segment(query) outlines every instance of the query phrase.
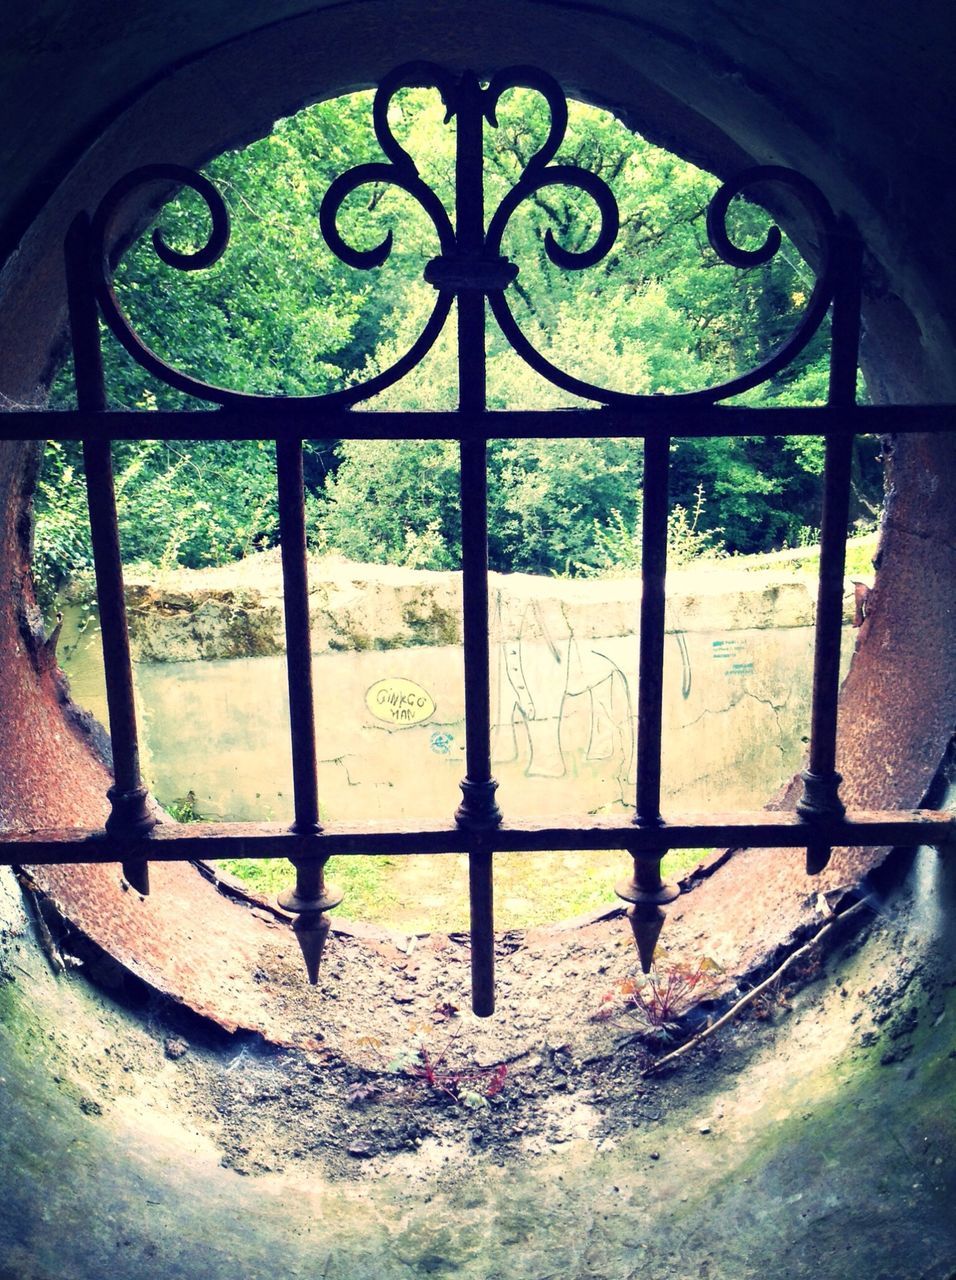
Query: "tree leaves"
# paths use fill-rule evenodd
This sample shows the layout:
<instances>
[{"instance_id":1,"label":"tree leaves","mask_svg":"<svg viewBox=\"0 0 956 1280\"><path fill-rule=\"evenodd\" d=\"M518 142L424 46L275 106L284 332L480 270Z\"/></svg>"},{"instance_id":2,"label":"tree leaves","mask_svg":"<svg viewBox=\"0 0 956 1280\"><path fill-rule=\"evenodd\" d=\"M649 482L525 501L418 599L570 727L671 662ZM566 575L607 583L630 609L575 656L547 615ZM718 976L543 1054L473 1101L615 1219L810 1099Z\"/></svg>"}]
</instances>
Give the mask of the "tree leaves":
<instances>
[{"instance_id":1,"label":"tree leaves","mask_svg":"<svg viewBox=\"0 0 956 1280\"><path fill-rule=\"evenodd\" d=\"M432 224L410 197L388 185L358 188L340 210L339 227L351 244L372 245L393 231L390 260L371 273L350 268L334 258L319 233L318 208L331 180L354 165L382 160L371 126L371 94L358 94L307 108L246 149L218 157L207 169L231 208L233 239L221 260L206 271L183 274L161 264L145 235L117 268L117 289L134 327L164 358L213 383L271 394L319 393L369 378L406 352L422 329L436 297L421 272L436 248ZM571 102L569 132L554 162L581 165L610 183L620 208L621 232L604 263L580 272L561 270L544 251L547 230L567 249L579 250L593 241L596 212L590 197L578 191L546 187L518 206L502 246L521 271L511 291L516 319L541 352L570 374L623 391L665 393L708 386L762 361L794 323L809 290L808 271L788 241L770 264L747 272L723 265L706 243L703 214L717 180L632 134L606 112ZM218 564L276 540L274 464L270 446L255 443L144 444L117 445L116 466L124 555L158 564ZM490 451L490 556L495 569L554 572L603 563L616 525L634 530L641 469L639 444L631 441L495 442ZM317 442L305 458L312 542L356 558L451 569L460 557L457 448L448 443ZM763 550L794 538L816 508L821 461L819 441L678 440L672 458L671 499L684 513L696 511L693 533L737 551ZM64 446L49 453L38 491L37 568L48 587L89 561L77 450ZM486 217L491 214L548 134L548 108L539 93L514 88L499 101L498 128L486 127ZM389 125L453 215L455 134L434 91L402 90L392 102ZM491 408L558 407L579 402L530 370L488 325L488 383ZM453 320L424 364L368 407L399 409L453 408L457 402L457 354ZM184 396L151 379L109 338L105 351L110 404L143 409L183 407ZM751 404L815 402L826 394L826 358L822 336L794 367L743 397ZM168 242L185 249L204 240L206 211L189 191L165 206L158 221ZM732 206L736 241L763 240L768 216L739 200ZM67 375L54 388L53 403L70 403Z\"/></svg>"}]
</instances>

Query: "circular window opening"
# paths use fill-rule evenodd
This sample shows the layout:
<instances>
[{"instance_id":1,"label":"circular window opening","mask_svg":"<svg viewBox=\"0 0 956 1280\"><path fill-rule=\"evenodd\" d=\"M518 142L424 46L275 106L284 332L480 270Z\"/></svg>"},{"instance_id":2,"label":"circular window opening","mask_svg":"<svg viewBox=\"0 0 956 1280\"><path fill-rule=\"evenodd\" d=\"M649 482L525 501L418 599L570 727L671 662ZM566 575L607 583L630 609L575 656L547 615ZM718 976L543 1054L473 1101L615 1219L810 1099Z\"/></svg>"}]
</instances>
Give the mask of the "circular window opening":
<instances>
[{"instance_id":1,"label":"circular window opening","mask_svg":"<svg viewBox=\"0 0 956 1280\"><path fill-rule=\"evenodd\" d=\"M359 186L343 201L336 226L347 243L367 251L392 234L392 253L371 272L346 264L328 249L318 217L324 195L345 169L382 160L371 126L371 94L354 94L303 110L247 149L222 155L206 169L230 208L232 241L218 264L193 274L170 269L143 236L117 268L117 293L132 326L170 366L235 391L315 395L373 378L399 361L426 324L436 293L422 274L439 249L432 224L409 193L380 180ZM178 821L292 819L274 455L264 442L143 442L116 444L114 457L146 773L157 799ZM309 440L305 450L322 818L378 818L399 824L449 819L464 769L464 698L461 673L459 457L455 441ZM633 807L640 544L640 441L561 438L493 441L489 449L493 764L509 819L621 812ZM672 446L664 740L665 804L689 810L757 808L799 769L807 739L822 441L796 439L678 439ZM511 218L502 250L519 268L512 307L518 325L550 362L576 377L622 391L675 393L716 384L760 363L799 321L814 275L789 240L767 265L740 273L709 249L703 218L718 180L636 136L606 112L572 101L569 128L555 163L578 166L606 181L620 209L620 230L612 250L588 270L570 271L547 255L548 237L578 254L593 242L600 215L586 191L542 187ZM105 722L79 448L62 442L49 445L38 489L35 579L43 608L64 613L59 655L77 700ZM434 858L340 857L333 864L349 916L414 932L467 928L467 871L436 875ZM567 853L496 856L497 925L508 930L612 908L622 854ZM485 127L486 217L490 216L548 138L549 108L541 94L516 88L502 96L495 127ZM403 89L392 99L387 125L444 206L454 212L455 133L435 92ZM556 409L583 404L520 361L488 314L486 332L489 407ZM363 407L396 411L454 408L460 356L452 323L411 373ZM792 366L742 398L753 405L820 403L826 392L827 341L822 332ZM108 393L115 408L181 408L188 398L150 376L109 339L105 347ZM864 579L871 567L881 483L875 447L860 441L849 571ZM158 222L167 243L184 252L205 241L206 209L189 190L165 206ZM240 862L221 868L268 896L289 881L285 862ZM761 244L768 220L758 207L736 200L729 223L739 244ZM709 851L668 855L670 879L686 875ZM52 392L55 405L71 404L71 371L65 367Z\"/></svg>"}]
</instances>

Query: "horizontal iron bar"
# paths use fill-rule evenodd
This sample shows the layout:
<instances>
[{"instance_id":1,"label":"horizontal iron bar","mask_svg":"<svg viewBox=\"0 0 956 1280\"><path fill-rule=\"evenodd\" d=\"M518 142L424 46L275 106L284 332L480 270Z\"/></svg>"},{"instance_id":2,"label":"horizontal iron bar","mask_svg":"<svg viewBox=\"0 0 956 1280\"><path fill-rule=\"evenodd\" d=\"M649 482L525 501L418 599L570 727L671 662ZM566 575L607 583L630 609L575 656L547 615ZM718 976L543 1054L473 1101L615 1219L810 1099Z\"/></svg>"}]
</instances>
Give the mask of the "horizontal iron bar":
<instances>
[{"instance_id":1,"label":"horizontal iron bar","mask_svg":"<svg viewBox=\"0 0 956 1280\"><path fill-rule=\"evenodd\" d=\"M638 853L680 848L801 848L809 842L852 847L880 846L911 847L956 843L956 817L946 812L916 810L903 812L849 812L842 818L808 822L791 812L755 812L676 815L661 826L645 828L610 820L547 826L516 821L479 834L453 825L396 830L381 824L341 825L316 834L300 835L277 823L161 823L145 836L129 839L91 830L41 830L0 834L0 865L46 865L114 862L143 856L155 861L185 861L221 857L254 859L277 856L300 859L347 855L464 853L479 843L492 852L525 852L622 849Z\"/></svg>"},{"instance_id":2,"label":"horizontal iron bar","mask_svg":"<svg viewBox=\"0 0 956 1280\"><path fill-rule=\"evenodd\" d=\"M908 405L787 407L762 409L727 406L693 406L663 397L660 405L620 408L589 408L540 411L487 411L467 415L468 433L475 438L562 438L639 437L650 431L678 437L782 436L931 433L956 430L956 405ZM455 412L372 412L309 408L278 400L246 410L125 411L27 410L0 413L0 439L34 440L83 438L193 440L352 438L387 439L459 439L463 430L462 416Z\"/></svg>"}]
</instances>

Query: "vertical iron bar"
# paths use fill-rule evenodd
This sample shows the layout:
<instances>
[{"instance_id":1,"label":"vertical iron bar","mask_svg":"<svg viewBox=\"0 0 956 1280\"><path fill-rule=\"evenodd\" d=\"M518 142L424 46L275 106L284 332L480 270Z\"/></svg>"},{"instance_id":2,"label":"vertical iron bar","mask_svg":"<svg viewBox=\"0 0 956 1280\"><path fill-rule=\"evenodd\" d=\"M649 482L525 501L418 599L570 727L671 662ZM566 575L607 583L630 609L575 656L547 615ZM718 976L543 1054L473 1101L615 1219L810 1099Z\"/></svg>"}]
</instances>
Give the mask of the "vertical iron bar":
<instances>
[{"instance_id":1,"label":"vertical iron bar","mask_svg":"<svg viewBox=\"0 0 956 1280\"><path fill-rule=\"evenodd\" d=\"M499 825L502 817L494 798L497 785L491 773L487 518L487 460L485 439L472 437L470 417L486 408L485 299L480 288L462 288L457 293L459 404L463 427L460 447L463 595L463 628L466 752L466 776L461 785L463 800L455 814L459 826L479 832ZM474 73L464 72L459 83L456 116L456 247L460 257L478 259L484 246L482 89ZM479 838L469 851L472 1006L478 1017L494 1013L494 942L492 850Z\"/></svg>"},{"instance_id":2,"label":"vertical iron bar","mask_svg":"<svg viewBox=\"0 0 956 1280\"><path fill-rule=\"evenodd\" d=\"M465 678L466 779L462 782L463 800L456 814L460 825L495 826L502 820L493 795L498 785L491 775L490 744L490 698L488 622L487 495L486 453L484 440L462 440L460 448L461 472L463 598L463 629Z\"/></svg>"},{"instance_id":3,"label":"vertical iron bar","mask_svg":"<svg viewBox=\"0 0 956 1280\"><path fill-rule=\"evenodd\" d=\"M489 1017L495 1012L493 869L493 851L478 839L471 846L469 852L469 891L472 1003L473 1012L480 1017Z\"/></svg>"},{"instance_id":4,"label":"vertical iron bar","mask_svg":"<svg viewBox=\"0 0 956 1280\"><path fill-rule=\"evenodd\" d=\"M317 765L308 591L308 575L302 440L283 438L276 440L277 481L284 608L294 800L294 819L291 830L301 834L320 833ZM305 862L293 861L297 875L294 889L278 896L281 907L298 915L294 927L305 961L311 984L317 984L319 964L331 923L324 912L341 902L341 896L324 882L324 859Z\"/></svg>"},{"instance_id":5,"label":"vertical iron bar","mask_svg":"<svg viewBox=\"0 0 956 1280\"><path fill-rule=\"evenodd\" d=\"M479 259L484 247L483 141L482 90L474 72L464 72L459 83L456 118L456 248L459 258ZM464 413L481 412L486 404L485 313L484 293L478 288L463 288L457 292L457 307L460 410Z\"/></svg>"},{"instance_id":6,"label":"vertical iron bar","mask_svg":"<svg viewBox=\"0 0 956 1280\"><path fill-rule=\"evenodd\" d=\"M667 545L669 437L651 430L644 440L643 516L642 521L642 592L640 622L636 821L641 826L658 825L661 820L660 814L663 671L665 624L665 584Z\"/></svg>"},{"instance_id":7,"label":"vertical iron bar","mask_svg":"<svg viewBox=\"0 0 956 1280\"><path fill-rule=\"evenodd\" d=\"M845 561L851 478L852 434L845 432L826 436L820 564L816 621L810 745L808 768L803 774L804 790L796 811L807 821L841 816L846 811L838 793L842 778L836 771L836 754ZM838 228L831 338L831 355L828 404L835 407L855 405L859 344L862 248L854 226L844 217ZM812 843L806 853L808 874L817 874L828 864L831 847Z\"/></svg>"},{"instance_id":8,"label":"vertical iron bar","mask_svg":"<svg viewBox=\"0 0 956 1280\"><path fill-rule=\"evenodd\" d=\"M644 438L644 460L641 563L642 583L639 671L636 806L635 824L643 828L663 825L660 811L663 679L665 625L669 463L670 437L651 428ZM664 920L662 906L678 897L679 889L662 881L660 863L667 850L662 844L661 849L633 854L633 878L616 886L618 895L632 904L628 912L643 971L648 973Z\"/></svg>"},{"instance_id":9,"label":"vertical iron bar","mask_svg":"<svg viewBox=\"0 0 956 1280\"><path fill-rule=\"evenodd\" d=\"M294 830L303 833L320 832L311 652L302 442L297 439L281 439L276 442L277 480L288 687L289 693L294 801Z\"/></svg>"},{"instance_id":10,"label":"vertical iron bar","mask_svg":"<svg viewBox=\"0 0 956 1280\"><path fill-rule=\"evenodd\" d=\"M110 442L104 439L84 439L83 451L103 654L113 765L114 783L107 793L112 807L105 826L111 833L140 835L157 824L141 777L130 652ZM78 410L105 411L106 397L90 251L88 215L80 214L69 227L65 246L69 314ZM121 864L127 881L144 895L149 893L148 863L141 859Z\"/></svg>"}]
</instances>

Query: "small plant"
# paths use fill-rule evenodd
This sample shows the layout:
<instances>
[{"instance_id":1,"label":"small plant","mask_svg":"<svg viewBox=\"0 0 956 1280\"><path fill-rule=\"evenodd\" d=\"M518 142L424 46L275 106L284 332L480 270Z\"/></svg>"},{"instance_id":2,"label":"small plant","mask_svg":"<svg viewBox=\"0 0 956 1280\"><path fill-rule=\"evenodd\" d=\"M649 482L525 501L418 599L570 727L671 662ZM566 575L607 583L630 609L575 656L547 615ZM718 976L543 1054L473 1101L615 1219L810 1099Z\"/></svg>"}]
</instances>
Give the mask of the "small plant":
<instances>
[{"instance_id":1,"label":"small plant","mask_svg":"<svg viewBox=\"0 0 956 1280\"><path fill-rule=\"evenodd\" d=\"M374 1083L361 1082L351 1085L347 1092L347 1106L356 1107L381 1097L381 1087Z\"/></svg>"},{"instance_id":2,"label":"small plant","mask_svg":"<svg viewBox=\"0 0 956 1280\"><path fill-rule=\"evenodd\" d=\"M704 957L694 963L681 961L671 962L658 952L650 974L624 978L602 997L601 1005L593 1017L597 1020L613 1020L625 1015L632 1016L648 1030L658 1037L667 1038L673 1027L694 1002L712 996L718 988L722 970L714 960Z\"/></svg>"},{"instance_id":3,"label":"small plant","mask_svg":"<svg viewBox=\"0 0 956 1280\"><path fill-rule=\"evenodd\" d=\"M507 1067L503 1063L488 1067L453 1068L447 1065L447 1058L455 1038L453 1034L438 1052L434 1052L427 1040L427 1032L432 1028L423 1028L416 1032L410 1044L399 1051L387 1064L387 1070L407 1077L426 1092L452 1101L471 1110L479 1110L488 1106L491 1098L501 1092L507 1075ZM364 1036L358 1042L379 1055L381 1046L376 1037Z\"/></svg>"},{"instance_id":4,"label":"small plant","mask_svg":"<svg viewBox=\"0 0 956 1280\"><path fill-rule=\"evenodd\" d=\"M167 811L176 822L183 823L192 823L201 822L205 820L199 811L197 797L191 788L185 796L171 801L166 806Z\"/></svg>"},{"instance_id":5,"label":"small plant","mask_svg":"<svg viewBox=\"0 0 956 1280\"><path fill-rule=\"evenodd\" d=\"M798 548L815 548L819 547L820 541L820 529L816 527L801 525L798 530L794 542L794 546Z\"/></svg>"},{"instance_id":6,"label":"small plant","mask_svg":"<svg viewBox=\"0 0 956 1280\"><path fill-rule=\"evenodd\" d=\"M607 523L594 522L594 541L598 564L576 563L572 566L576 572L587 577L607 577L626 576L640 572L642 556L641 537L641 510L639 502L636 520L631 525L616 508L612 508ZM727 553L720 535L724 530L720 527L710 529L701 527L705 504L704 486L701 482L696 490L693 508L689 510L678 504L669 512L667 524L667 558L670 567L683 567L703 558L716 559L725 557Z\"/></svg>"}]
</instances>

